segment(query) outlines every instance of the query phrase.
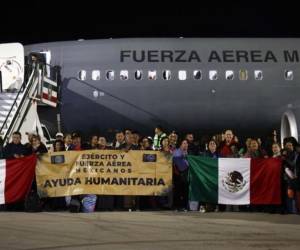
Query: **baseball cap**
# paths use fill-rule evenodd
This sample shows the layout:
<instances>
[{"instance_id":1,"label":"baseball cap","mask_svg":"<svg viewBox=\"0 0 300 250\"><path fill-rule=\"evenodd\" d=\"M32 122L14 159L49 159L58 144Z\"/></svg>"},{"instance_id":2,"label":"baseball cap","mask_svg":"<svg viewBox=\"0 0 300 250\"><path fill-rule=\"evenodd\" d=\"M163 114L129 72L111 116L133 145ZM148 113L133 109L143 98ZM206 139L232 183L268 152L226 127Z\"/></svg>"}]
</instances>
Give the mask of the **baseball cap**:
<instances>
[{"instance_id":1,"label":"baseball cap","mask_svg":"<svg viewBox=\"0 0 300 250\"><path fill-rule=\"evenodd\" d=\"M55 137L59 137L57 136L63 137L63 133L59 132L57 133L56 133Z\"/></svg>"}]
</instances>

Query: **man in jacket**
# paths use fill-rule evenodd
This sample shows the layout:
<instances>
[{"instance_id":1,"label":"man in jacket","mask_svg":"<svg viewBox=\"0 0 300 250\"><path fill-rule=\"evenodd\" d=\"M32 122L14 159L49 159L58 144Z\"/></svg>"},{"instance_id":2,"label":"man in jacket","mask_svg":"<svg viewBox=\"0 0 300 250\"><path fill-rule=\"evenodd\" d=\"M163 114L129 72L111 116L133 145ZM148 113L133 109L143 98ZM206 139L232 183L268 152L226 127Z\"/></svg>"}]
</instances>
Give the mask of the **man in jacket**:
<instances>
[{"instance_id":1,"label":"man in jacket","mask_svg":"<svg viewBox=\"0 0 300 250\"><path fill-rule=\"evenodd\" d=\"M21 158L27 155L28 155L28 151L26 147L21 143L21 133L17 131L13 133L12 138L12 142L6 145L3 150L3 155L5 159L12 159Z\"/></svg>"}]
</instances>

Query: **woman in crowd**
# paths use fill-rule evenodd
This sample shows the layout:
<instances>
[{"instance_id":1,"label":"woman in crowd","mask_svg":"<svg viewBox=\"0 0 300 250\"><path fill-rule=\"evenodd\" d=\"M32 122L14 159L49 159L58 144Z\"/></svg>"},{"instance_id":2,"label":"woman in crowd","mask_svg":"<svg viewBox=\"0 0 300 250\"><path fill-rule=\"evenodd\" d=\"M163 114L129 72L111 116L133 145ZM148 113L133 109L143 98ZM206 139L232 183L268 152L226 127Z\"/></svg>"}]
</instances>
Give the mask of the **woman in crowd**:
<instances>
[{"instance_id":1,"label":"woman in crowd","mask_svg":"<svg viewBox=\"0 0 300 250\"><path fill-rule=\"evenodd\" d=\"M217 151L217 145L215 140L210 140L208 144L208 148L203 154L203 156L216 159L219 158L219 153Z\"/></svg>"},{"instance_id":2,"label":"woman in crowd","mask_svg":"<svg viewBox=\"0 0 300 250\"><path fill-rule=\"evenodd\" d=\"M61 140L55 140L54 145L53 143L54 152L66 151L65 150L65 145L63 141Z\"/></svg>"},{"instance_id":3,"label":"woman in crowd","mask_svg":"<svg viewBox=\"0 0 300 250\"><path fill-rule=\"evenodd\" d=\"M281 148L279 143L276 142L272 144L272 157L275 158L281 158Z\"/></svg>"},{"instance_id":4,"label":"woman in crowd","mask_svg":"<svg viewBox=\"0 0 300 250\"><path fill-rule=\"evenodd\" d=\"M249 151L242 157L247 158L255 159L264 158L268 158L267 154L266 153L263 149L261 149L259 141L256 139L251 139L249 149ZM251 205L249 206L240 206L240 209L245 211L249 210L253 212L261 212L265 210L266 208L266 206L260 205Z\"/></svg>"},{"instance_id":5,"label":"woman in crowd","mask_svg":"<svg viewBox=\"0 0 300 250\"><path fill-rule=\"evenodd\" d=\"M284 145L284 149L282 154L284 161L283 165L284 171L284 180L285 190L287 195L286 200L286 213L295 213L300 212L300 179L299 181L300 173L300 162L299 155L294 148L297 146L297 142L292 140L286 140Z\"/></svg>"},{"instance_id":6,"label":"woman in crowd","mask_svg":"<svg viewBox=\"0 0 300 250\"><path fill-rule=\"evenodd\" d=\"M233 132L230 130L226 130L224 135L224 139L220 144L219 148L219 152L222 157L231 157L233 153L232 150L232 146L236 146L234 147L238 148L238 140L236 136L234 136Z\"/></svg>"},{"instance_id":7,"label":"woman in crowd","mask_svg":"<svg viewBox=\"0 0 300 250\"><path fill-rule=\"evenodd\" d=\"M113 195L97 195L97 199L96 210L102 210L100 211L107 210L113 210L114 206L115 198ZM109 146L108 146L106 138L102 136L99 136L98 139L98 149L101 150L108 150L113 148ZM93 196L91 193L89 196ZM132 136L133 136L133 134L129 134Z\"/></svg>"},{"instance_id":8,"label":"woman in crowd","mask_svg":"<svg viewBox=\"0 0 300 250\"><path fill-rule=\"evenodd\" d=\"M92 135L90 139L90 140L89 144L88 142L85 148L87 150L98 149L98 136L96 135Z\"/></svg>"},{"instance_id":9,"label":"woman in crowd","mask_svg":"<svg viewBox=\"0 0 300 250\"><path fill-rule=\"evenodd\" d=\"M250 149L250 144L252 139L251 138L247 138L245 144L245 146L239 150L239 154L241 158L242 157L246 154L249 153Z\"/></svg>"},{"instance_id":10,"label":"woman in crowd","mask_svg":"<svg viewBox=\"0 0 300 250\"><path fill-rule=\"evenodd\" d=\"M204 157L210 157L208 158L218 159L220 157L218 152L217 151L217 145L215 140L211 139L208 143L208 148L203 154ZM200 212L210 212L215 211L216 207L216 204L206 203L200 205Z\"/></svg>"},{"instance_id":11,"label":"woman in crowd","mask_svg":"<svg viewBox=\"0 0 300 250\"><path fill-rule=\"evenodd\" d=\"M172 151L174 151L176 148L177 144L178 136L175 132L174 130L168 137L169 139L169 144Z\"/></svg>"},{"instance_id":12,"label":"woman in crowd","mask_svg":"<svg viewBox=\"0 0 300 250\"><path fill-rule=\"evenodd\" d=\"M262 143L263 147L266 151L267 155L271 157L273 156L272 146L274 143L278 143L277 134L276 130L273 130L272 133L271 133L265 137Z\"/></svg>"},{"instance_id":13,"label":"woman in crowd","mask_svg":"<svg viewBox=\"0 0 300 250\"><path fill-rule=\"evenodd\" d=\"M47 153L48 151L46 146L42 143L39 135L33 135L32 140L32 152L38 155L40 154Z\"/></svg>"},{"instance_id":14,"label":"woman in crowd","mask_svg":"<svg viewBox=\"0 0 300 250\"><path fill-rule=\"evenodd\" d=\"M82 150L81 140L81 136L77 133L73 133L72 136L72 144L69 149L70 150L78 151Z\"/></svg>"},{"instance_id":15,"label":"woman in crowd","mask_svg":"<svg viewBox=\"0 0 300 250\"><path fill-rule=\"evenodd\" d=\"M98 149L102 150L111 149L112 149L109 145L108 147L107 141L105 137L101 137L101 135L98 139Z\"/></svg>"},{"instance_id":16,"label":"woman in crowd","mask_svg":"<svg viewBox=\"0 0 300 250\"><path fill-rule=\"evenodd\" d=\"M188 170L189 166L188 162L186 158L188 153L188 141L186 140L182 140L179 147L173 153L173 163L174 169L173 173L174 187L174 207L179 210L187 210L188 202Z\"/></svg>"},{"instance_id":17,"label":"woman in crowd","mask_svg":"<svg viewBox=\"0 0 300 250\"><path fill-rule=\"evenodd\" d=\"M64 210L66 207L66 201L68 201L71 199L68 197L56 197L52 198L48 197L48 198L43 199L43 209L47 211ZM63 141L59 139L53 143L53 151L56 152L60 152L65 151L65 146L64 141Z\"/></svg>"},{"instance_id":18,"label":"woman in crowd","mask_svg":"<svg viewBox=\"0 0 300 250\"><path fill-rule=\"evenodd\" d=\"M24 206L26 211L40 211L43 205L43 204L37 193L37 189L36 178L35 176L32 183L31 191L25 200ZM42 143L39 135L35 134L31 136L31 147L28 146L28 149L31 149L33 154L40 155L48 152L47 147ZM49 199L44 199L44 202L48 200Z\"/></svg>"},{"instance_id":19,"label":"woman in crowd","mask_svg":"<svg viewBox=\"0 0 300 250\"><path fill-rule=\"evenodd\" d=\"M148 137L144 137L140 142L140 149L143 150L152 150L152 147L150 141Z\"/></svg>"},{"instance_id":20,"label":"woman in crowd","mask_svg":"<svg viewBox=\"0 0 300 250\"><path fill-rule=\"evenodd\" d=\"M168 137L163 137L165 138L162 138L160 147L162 152L168 153L172 153L173 152L171 146L170 148L169 139Z\"/></svg>"},{"instance_id":21,"label":"woman in crowd","mask_svg":"<svg viewBox=\"0 0 300 250\"><path fill-rule=\"evenodd\" d=\"M266 153L259 145L259 143L257 139L251 139L249 150L244 156L244 158L253 158L251 159L260 158L268 158L268 157Z\"/></svg>"},{"instance_id":22,"label":"woman in crowd","mask_svg":"<svg viewBox=\"0 0 300 250\"><path fill-rule=\"evenodd\" d=\"M265 205L264 208L264 212L275 213L283 213L284 211L284 204L286 203L282 202L286 200L286 192L283 183L284 183L283 176L283 172L282 170L281 179L281 204L279 205ZM271 153L272 151L271 157L274 158L278 159L282 159L281 151L281 147L279 143L275 142L273 142L271 146Z\"/></svg>"},{"instance_id":23,"label":"woman in crowd","mask_svg":"<svg viewBox=\"0 0 300 250\"><path fill-rule=\"evenodd\" d=\"M171 206L169 200L171 200L171 193L169 193L168 196L162 196L150 197L150 203L152 206L152 208L157 208L159 205L159 208L166 208ZM169 137L163 137L161 140L160 147L159 147L161 152L171 155L173 152L172 148L169 143Z\"/></svg>"},{"instance_id":24,"label":"woman in crowd","mask_svg":"<svg viewBox=\"0 0 300 250\"><path fill-rule=\"evenodd\" d=\"M229 157L234 158L240 158L239 151L236 145L231 145L230 150L231 148L231 155L230 153Z\"/></svg>"}]
</instances>

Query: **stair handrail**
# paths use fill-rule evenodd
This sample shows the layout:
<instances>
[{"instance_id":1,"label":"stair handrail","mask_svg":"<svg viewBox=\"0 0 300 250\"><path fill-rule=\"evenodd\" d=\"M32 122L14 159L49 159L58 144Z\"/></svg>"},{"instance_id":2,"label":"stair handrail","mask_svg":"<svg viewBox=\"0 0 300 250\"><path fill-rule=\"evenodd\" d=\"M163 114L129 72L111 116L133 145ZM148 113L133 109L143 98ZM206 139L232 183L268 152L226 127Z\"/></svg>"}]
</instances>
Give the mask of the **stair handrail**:
<instances>
[{"instance_id":1,"label":"stair handrail","mask_svg":"<svg viewBox=\"0 0 300 250\"><path fill-rule=\"evenodd\" d=\"M34 68L29 78L28 82L23 82L11 107L2 125L0 130L0 134L1 134L4 128L7 123L9 117L12 112L14 107L17 103L19 97L22 92L24 91L23 97L20 102L18 106L17 105L16 115L19 113L20 109L22 106L28 93L32 86L35 79L34 80L34 76L35 74L37 69L35 68ZM14 124L15 120L16 120L16 116L12 118L11 124L8 128L7 131L2 139L3 143L5 143L7 139L8 134L9 134L11 129L11 125Z\"/></svg>"}]
</instances>

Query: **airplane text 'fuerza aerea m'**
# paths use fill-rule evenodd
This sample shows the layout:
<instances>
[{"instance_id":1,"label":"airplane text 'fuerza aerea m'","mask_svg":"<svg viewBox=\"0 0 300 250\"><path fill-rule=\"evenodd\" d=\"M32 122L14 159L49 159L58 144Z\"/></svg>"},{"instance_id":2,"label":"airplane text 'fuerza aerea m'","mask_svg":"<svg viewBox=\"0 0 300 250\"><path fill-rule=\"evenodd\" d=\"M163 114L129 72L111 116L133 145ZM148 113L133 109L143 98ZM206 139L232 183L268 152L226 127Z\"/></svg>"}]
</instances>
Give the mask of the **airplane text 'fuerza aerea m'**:
<instances>
[{"instance_id":1,"label":"airplane text 'fuerza aerea m'","mask_svg":"<svg viewBox=\"0 0 300 250\"><path fill-rule=\"evenodd\" d=\"M299 52L296 50L282 50L282 53L276 55L273 51L269 50L264 51L262 50L224 50L220 51L212 50L205 56L200 52L196 50L189 50L191 51L183 50L120 50L120 62L135 62L139 63L144 62L200 62L217 62L221 63L225 62L232 63L238 62L245 63L266 63L271 62L275 63L279 60L289 63L295 63L299 62Z\"/></svg>"}]
</instances>

